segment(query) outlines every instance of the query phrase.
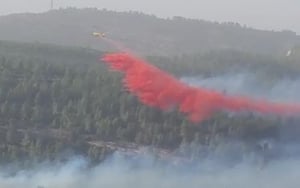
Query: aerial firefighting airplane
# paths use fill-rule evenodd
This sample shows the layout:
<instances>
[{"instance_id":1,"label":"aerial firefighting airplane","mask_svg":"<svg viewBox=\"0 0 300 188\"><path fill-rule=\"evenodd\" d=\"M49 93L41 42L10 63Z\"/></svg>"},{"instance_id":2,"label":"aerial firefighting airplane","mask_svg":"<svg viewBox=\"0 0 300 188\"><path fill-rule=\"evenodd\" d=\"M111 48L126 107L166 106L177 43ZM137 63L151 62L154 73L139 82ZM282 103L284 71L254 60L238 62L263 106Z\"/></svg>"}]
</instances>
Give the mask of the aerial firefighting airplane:
<instances>
[{"instance_id":1,"label":"aerial firefighting airplane","mask_svg":"<svg viewBox=\"0 0 300 188\"><path fill-rule=\"evenodd\" d=\"M106 37L106 33L98 32L93 32L92 34L93 36L102 38Z\"/></svg>"}]
</instances>

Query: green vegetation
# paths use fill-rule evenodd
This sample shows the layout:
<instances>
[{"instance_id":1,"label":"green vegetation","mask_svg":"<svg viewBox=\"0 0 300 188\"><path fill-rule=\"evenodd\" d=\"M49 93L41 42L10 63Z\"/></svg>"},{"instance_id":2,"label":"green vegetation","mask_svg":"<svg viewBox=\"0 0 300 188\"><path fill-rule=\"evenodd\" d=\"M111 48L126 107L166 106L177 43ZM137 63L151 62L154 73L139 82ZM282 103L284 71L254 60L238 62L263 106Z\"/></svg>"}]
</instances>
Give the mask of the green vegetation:
<instances>
[{"instance_id":1,"label":"green vegetation","mask_svg":"<svg viewBox=\"0 0 300 188\"><path fill-rule=\"evenodd\" d=\"M264 138L279 138L279 125L284 122L273 118L263 118L250 115L233 118L220 113L216 115L211 119L198 125L191 124L180 114L175 111L165 112L147 107L141 104L131 95L124 90L120 84L121 75L108 71L106 66L98 60L102 53L93 50L78 48L67 48L49 45L33 44L20 44L1 41L0 47L0 162L21 161L28 159L32 161L49 159L54 161L61 153L69 151L88 156L94 160L101 160L109 152L104 148L98 148L87 143L91 141L108 141L120 143L135 143L139 145L153 146L170 150L186 151L193 147L199 148L208 147L212 151L218 151L231 140L239 139L245 144L244 151L249 151L253 149L256 140ZM263 57L258 57L244 53L220 52L216 51L205 55L197 56L188 56L172 58L158 57L147 57L157 65L177 75L188 74L213 74L227 70L225 66L220 65L229 62L243 69L243 63L247 62L251 66L250 62L255 62L253 67L258 68L260 63L268 65L268 70L279 70L284 74L296 74L297 69L291 70L287 67L274 63L267 63L274 60ZM204 155L200 150L193 150L192 155Z\"/></svg>"}]
</instances>

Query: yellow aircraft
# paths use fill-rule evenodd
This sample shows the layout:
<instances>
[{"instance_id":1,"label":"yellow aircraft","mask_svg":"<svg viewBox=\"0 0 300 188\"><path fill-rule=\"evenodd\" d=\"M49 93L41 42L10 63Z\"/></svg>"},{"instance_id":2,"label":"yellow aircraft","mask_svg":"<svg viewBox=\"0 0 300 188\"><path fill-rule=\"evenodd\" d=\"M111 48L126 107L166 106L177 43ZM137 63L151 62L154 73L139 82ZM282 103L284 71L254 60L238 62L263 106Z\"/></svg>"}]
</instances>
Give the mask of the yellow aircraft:
<instances>
[{"instance_id":1,"label":"yellow aircraft","mask_svg":"<svg viewBox=\"0 0 300 188\"><path fill-rule=\"evenodd\" d=\"M105 33L97 32L93 32L92 34L93 36L102 38L106 37L106 34Z\"/></svg>"}]
</instances>

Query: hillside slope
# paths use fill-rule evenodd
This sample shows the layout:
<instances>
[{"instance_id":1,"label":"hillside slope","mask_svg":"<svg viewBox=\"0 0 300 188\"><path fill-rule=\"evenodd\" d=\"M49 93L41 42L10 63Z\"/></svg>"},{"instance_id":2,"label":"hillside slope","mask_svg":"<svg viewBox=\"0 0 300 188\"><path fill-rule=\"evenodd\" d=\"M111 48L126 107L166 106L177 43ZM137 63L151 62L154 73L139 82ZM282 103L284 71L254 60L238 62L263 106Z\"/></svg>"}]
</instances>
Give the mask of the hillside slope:
<instances>
[{"instance_id":1,"label":"hillside slope","mask_svg":"<svg viewBox=\"0 0 300 188\"><path fill-rule=\"evenodd\" d=\"M206 157L210 152L218 155L227 151L231 140L239 140L246 149L236 148L232 154L239 156L251 152L256 144L261 140L269 138L279 141L283 138L294 139L298 144L299 134L298 121L272 119L252 115L232 117L222 113L215 114L211 119L196 126L187 121L183 115L175 111L164 112L143 105L121 87L121 75L110 72L104 64L98 61L99 56L104 52L89 50L82 48L67 48L51 45L23 43L22 44L0 41L0 155L0 165L13 161L24 162L27 157L31 161L56 159L62 153L72 150L77 153L98 161L104 158L107 152L122 149L130 153L139 152L139 146L146 146L166 149L158 151L171 151L187 157L196 159ZM194 61L186 61L184 65L181 60L173 62L174 59L157 57L149 57L150 61L177 75L185 74L193 70L195 74L212 74L227 71L229 67L245 67L247 62L254 62L254 67L262 66L261 70L269 70L274 73L276 79L280 75L299 75L299 69L293 69L273 63L273 60L251 56L245 54L227 53L221 54L215 53L211 55L184 57ZM263 81L274 79L272 74L265 72ZM262 68L272 63L269 69ZM209 147L209 152L205 149Z\"/></svg>"},{"instance_id":2,"label":"hillside slope","mask_svg":"<svg viewBox=\"0 0 300 188\"><path fill-rule=\"evenodd\" d=\"M0 17L0 40L10 40L28 42L33 42L50 43L62 45L86 47L104 50L108 49L107 45L91 36L91 32L96 31L108 32L108 36L124 43L134 50L149 55L168 55L205 52L214 49L228 49L244 51L254 53L258 53L278 55L285 55L287 50L300 43L300 37L293 32L288 31L276 32L257 30L243 27L235 23L227 23L221 24L198 20L187 19L179 17L175 17L171 19L162 19L152 16L134 12L116 12L104 10L92 9L70 9L55 10L39 14L19 14L4 16Z\"/></svg>"}]
</instances>

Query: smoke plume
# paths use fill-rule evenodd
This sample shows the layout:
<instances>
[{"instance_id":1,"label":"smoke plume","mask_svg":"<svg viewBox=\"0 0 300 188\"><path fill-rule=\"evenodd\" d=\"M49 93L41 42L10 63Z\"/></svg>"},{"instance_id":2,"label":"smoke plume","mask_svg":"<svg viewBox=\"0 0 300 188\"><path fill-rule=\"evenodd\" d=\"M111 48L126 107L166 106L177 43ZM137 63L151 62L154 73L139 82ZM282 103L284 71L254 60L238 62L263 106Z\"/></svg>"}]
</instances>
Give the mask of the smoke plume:
<instances>
[{"instance_id":1,"label":"smoke plume","mask_svg":"<svg viewBox=\"0 0 300 188\"><path fill-rule=\"evenodd\" d=\"M280 188L284 187L295 188L300 186L298 178L300 174L298 168L300 164L300 160L290 160L278 161L270 164L264 168L243 164L227 169L218 168L211 163L209 165L212 170L201 170L209 163L203 161L197 170L190 170L194 168L179 168L175 169L160 165L156 165L152 160L146 159L139 162L134 162L117 157L115 157L93 168L89 168L87 161L82 158L75 158L66 163L48 164L40 164L37 168L20 172L14 175L7 175L4 169L0 168L1 172L0 177L0 187L5 188L18 188L22 187L35 188L84 188L97 188L101 187L112 188L129 188L136 187L151 188L155 187L172 188L196 188L200 187L215 188L229 187L234 188L245 187L243 188L264 187Z\"/></svg>"},{"instance_id":2,"label":"smoke plume","mask_svg":"<svg viewBox=\"0 0 300 188\"><path fill-rule=\"evenodd\" d=\"M264 82L264 80L268 80L267 76L263 78L258 77L255 73L251 72L239 71L241 72L217 75L209 77L200 76L185 76L180 79L183 82L196 87L201 87L225 92L226 94L231 95L250 96L255 98L268 99L272 101L280 102L299 103L300 101L299 92L300 94L300 78L290 78L288 75L282 78L269 82Z\"/></svg>"}]
</instances>

